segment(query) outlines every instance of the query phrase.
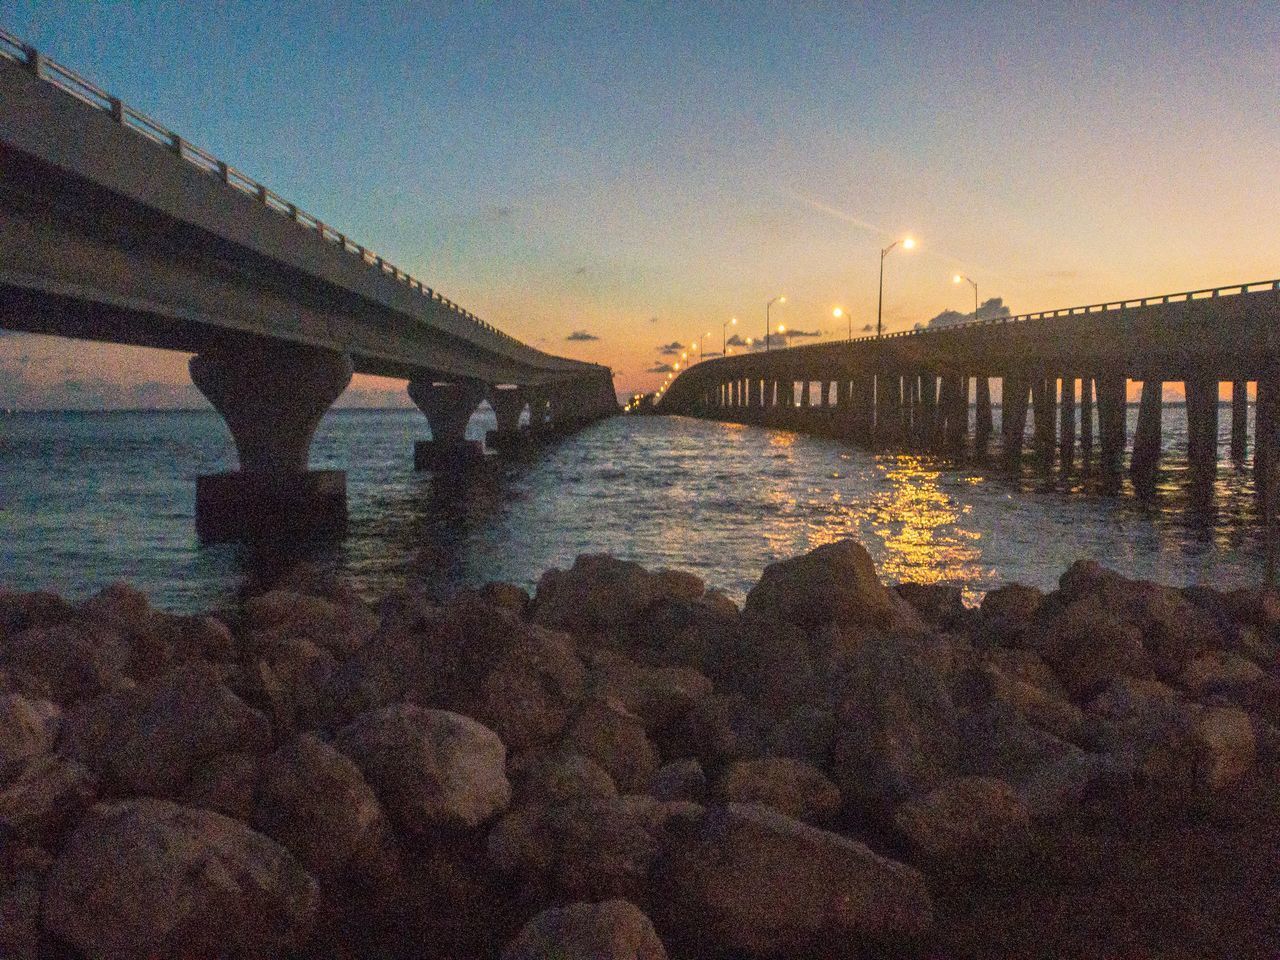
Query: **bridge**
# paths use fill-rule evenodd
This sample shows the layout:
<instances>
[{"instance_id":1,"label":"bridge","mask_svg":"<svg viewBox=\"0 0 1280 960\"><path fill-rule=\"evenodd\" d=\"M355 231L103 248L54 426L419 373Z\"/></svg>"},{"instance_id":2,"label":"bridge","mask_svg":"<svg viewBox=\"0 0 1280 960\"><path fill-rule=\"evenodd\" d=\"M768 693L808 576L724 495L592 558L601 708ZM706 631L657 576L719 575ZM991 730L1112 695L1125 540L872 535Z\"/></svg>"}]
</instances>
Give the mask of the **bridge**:
<instances>
[{"instance_id":1,"label":"bridge","mask_svg":"<svg viewBox=\"0 0 1280 960\"><path fill-rule=\"evenodd\" d=\"M1186 392L1189 480L1197 500L1208 499L1216 472L1220 382L1233 385L1231 456L1243 460L1248 443L1247 384L1256 383L1254 459L1259 492L1280 486L1273 478L1280 442L1280 280L1074 307L936 328L807 345L708 360L682 371L660 396L657 412L700 416L827 434L869 447L924 450L959 457L987 457L993 441L992 380L1002 388L1000 456L1008 467L1021 470L1030 409L1033 458L1042 471L1097 470L1106 489L1118 490L1130 448L1126 414L1128 380L1142 381L1141 401L1127 466L1135 491L1145 496L1153 491L1160 459L1163 383L1182 382Z\"/></svg>"},{"instance_id":2,"label":"bridge","mask_svg":"<svg viewBox=\"0 0 1280 960\"><path fill-rule=\"evenodd\" d=\"M223 416L235 441L240 470L197 479L197 530L208 540L341 531L347 517L345 473L307 470L311 440L319 421L357 372L406 379L409 395L428 419L433 439L415 449L415 466L445 469L478 455L463 435L472 412L487 398L498 419L494 444L510 448L540 435L571 429L618 410L609 369L541 352L498 330L353 239L4 31L0 31L0 328L189 352L191 380ZM526 406L530 414L529 432L519 429Z\"/></svg>"}]
</instances>

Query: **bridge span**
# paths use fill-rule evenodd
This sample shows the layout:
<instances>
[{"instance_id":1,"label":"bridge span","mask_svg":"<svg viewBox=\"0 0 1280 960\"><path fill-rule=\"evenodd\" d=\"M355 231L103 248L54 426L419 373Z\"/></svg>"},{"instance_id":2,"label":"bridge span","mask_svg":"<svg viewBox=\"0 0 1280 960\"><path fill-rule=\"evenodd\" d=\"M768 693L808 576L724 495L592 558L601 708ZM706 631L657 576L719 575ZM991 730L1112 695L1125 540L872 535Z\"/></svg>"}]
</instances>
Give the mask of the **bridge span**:
<instances>
[{"instance_id":1,"label":"bridge span","mask_svg":"<svg viewBox=\"0 0 1280 960\"><path fill-rule=\"evenodd\" d=\"M307 469L311 439L322 416L357 372L407 379L409 395L427 417L433 440L414 451L417 467L446 467L476 455L463 436L470 415L487 398L498 417L497 444L522 444L521 415L528 406L531 435L570 429L618 410L609 368L543 353L496 329L356 241L4 31L0 31L0 328L189 352L191 380L225 418L238 450L239 471L197 479L197 529L206 540L340 530L346 524L345 474Z\"/></svg>"},{"instance_id":2,"label":"bridge span","mask_svg":"<svg viewBox=\"0 0 1280 960\"><path fill-rule=\"evenodd\" d=\"M1163 383L1185 384L1190 484L1198 499L1208 498L1216 472L1220 382L1232 384L1232 457L1242 460L1246 453L1248 383L1256 383L1254 458L1258 491L1275 490L1280 421L1280 279L1262 282L1069 308L945 327L815 344L707 360L680 372L659 399L657 412L683 414L829 434L863 446L927 450L952 456L985 458L992 449L992 381L998 380L1002 396L999 455L1008 467L1021 469L1030 411L1033 458L1042 471L1096 470L1107 489L1118 490L1129 448L1128 470L1139 495L1153 492L1160 457ZM1126 417L1128 380L1142 381L1141 405L1130 449Z\"/></svg>"}]
</instances>

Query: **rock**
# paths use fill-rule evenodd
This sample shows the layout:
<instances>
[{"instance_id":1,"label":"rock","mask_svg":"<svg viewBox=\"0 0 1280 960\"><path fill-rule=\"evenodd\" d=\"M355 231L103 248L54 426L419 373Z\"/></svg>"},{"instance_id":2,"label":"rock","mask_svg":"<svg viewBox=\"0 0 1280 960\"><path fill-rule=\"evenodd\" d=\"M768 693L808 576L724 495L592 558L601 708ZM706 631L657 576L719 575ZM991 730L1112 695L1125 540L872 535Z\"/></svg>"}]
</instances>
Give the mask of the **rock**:
<instances>
[{"instance_id":1,"label":"rock","mask_svg":"<svg viewBox=\"0 0 1280 960\"><path fill-rule=\"evenodd\" d=\"M723 660L723 652L737 643L740 616L736 606L727 598L715 591L709 591L699 600L671 598L659 599L631 618L617 632L622 648L635 658L651 664L692 667L706 674Z\"/></svg>"},{"instance_id":2,"label":"rock","mask_svg":"<svg viewBox=\"0 0 1280 960\"><path fill-rule=\"evenodd\" d=\"M940 640L905 631L869 639L851 656L847 671L835 686L836 736L832 751L832 775L846 799L881 812L910 795L927 792L952 774L958 759L957 714L944 664L948 656Z\"/></svg>"},{"instance_id":3,"label":"rock","mask_svg":"<svg viewBox=\"0 0 1280 960\"><path fill-rule=\"evenodd\" d=\"M233 752L220 755L195 766L183 797L187 805L213 811L247 823L252 820L260 773L261 758L249 753Z\"/></svg>"},{"instance_id":4,"label":"rock","mask_svg":"<svg viewBox=\"0 0 1280 960\"><path fill-rule=\"evenodd\" d=\"M790 819L765 806L734 805L677 815L668 823L660 856L654 866L653 888L660 901L654 909L662 928L681 938L691 953L737 951L753 954L805 956L831 943L850 939L884 941L918 936L932 924L932 905L922 876L912 868L877 855L861 843Z\"/></svg>"},{"instance_id":5,"label":"rock","mask_svg":"<svg viewBox=\"0 0 1280 960\"><path fill-rule=\"evenodd\" d=\"M706 767L751 753L750 749L733 725L734 710L732 701L726 697L714 695L698 701L690 712L675 723L654 734L661 758L666 762L694 757Z\"/></svg>"},{"instance_id":6,"label":"rock","mask_svg":"<svg viewBox=\"0 0 1280 960\"><path fill-rule=\"evenodd\" d=\"M1095 595L1088 595L1069 604L1037 631L1031 643L1050 665L1073 699L1083 702L1099 693L1118 676L1145 677L1152 673L1139 629L1119 619L1114 610Z\"/></svg>"},{"instance_id":7,"label":"rock","mask_svg":"<svg viewBox=\"0 0 1280 960\"><path fill-rule=\"evenodd\" d=\"M26 674L46 684L53 699L65 707L133 684L125 673L130 655L129 647L118 634L106 628L77 621L45 627L32 627L10 638L0 649L0 666Z\"/></svg>"},{"instance_id":8,"label":"rock","mask_svg":"<svg viewBox=\"0 0 1280 960\"><path fill-rule=\"evenodd\" d=\"M103 589L81 605L80 614L86 620L106 627L123 636L131 639L149 633L158 613L152 609L145 594L126 583L116 582Z\"/></svg>"},{"instance_id":9,"label":"rock","mask_svg":"<svg viewBox=\"0 0 1280 960\"><path fill-rule=\"evenodd\" d=\"M569 726L562 741L562 748L590 758L607 771L622 792L629 793L641 791L659 766L658 751L647 738L643 722L614 700L594 700L585 705Z\"/></svg>"},{"instance_id":10,"label":"rock","mask_svg":"<svg viewBox=\"0 0 1280 960\"><path fill-rule=\"evenodd\" d=\"M511 810L491 830L487 846L489 859L501 873L520 882L529 895L538 898L595 900L619 897L641 900L646 896L651 865L658 848L658 837L666 821L675 813L690 808L689 804L661 803L647 796L592 796L569 802L534 803Z\"/></svg>"},{"instance_id":11,"label":"rock","mask_svg":"<svg viewBox=\"0 0 1280 960\"><path fill-rule=\"evenodd\" d=\"M62 721L62 711L55 703L42 700L33 700L19 694L0 695L0 783L4 782L8 772L32 757L52 750L57 741Z\"/></svg>"},{"instance_id":12,"label":"rock","mask_svg":"<svg viewBox=\"0 0 1280 960\"><path fill-rule=\"evenodd\" d=\"M1034 725L1070 742L1079 743L1086 739L1086 725L1084 712L1073 703L1033 683L1007 673L991 661L975 667L964 675L964 683L968 685L969 698L976 698L978 705L995 700L1009 705ZM1054 680L1051 687L1061 689Z\"/></svg>"},{"instance_id":13,"label":"rock","mask_svg":"<svg viewBox=\"0 0 1280 960\"><path fill-rule=\"evenodd\" d=\"M1250 687L1264 679L1265 673L1255 662L1240 654L1227 651L1210 651L1189 662L1179 678L1179 684L1197 696L1216 693L1230 693Z\"/></svg>"},{"instance_id":14,"label":"rock","mask_svg":"<svg viewBox=\"0 0 1280 960\"><path fill-rule=\"evenodd\" d=\"M991 642L1001 645L1010 645L1018 643L1044 601L1044 593L1037 588L1014 583L987 592L980 605L984 631Z\"/></svg>"},{"instance_id":15,"label":"rock","mask_svg":"<svg viewBox=\"0 0 1280 960\"><path fill-rule=\"evenodd\" d=\"M906 837L916 855L927 863L962 872L973 870L983 873L996 872L1025 855L1030 829L1030 812L1020 796L1006 781L987 777L960 777L945 781L925 796L907 801L895 811L894 822L899 831Z\"/></svg>"},{"instance_id":16,"label":"rock","mask_svg":"<svg viewBox=\"0 0 1280 960\"><path fill-rule=\"evenodd\" d=\"M804 760L817 767L824 768L829 767L836 733L836 719L834 711L826 703L801 705L769 732L766 748L770 754Z\"/></svg>"},{"instance_id":17,"label":"rock","mask_svg":"<svg viewBox=\"0 0 1280 960\"><path fill-rule=\"evenodd\" d=\"M176 668L145 691L140 704L115 733L116 745L110 751L105 770L116 784L132 793L160 797L178 797L196 764L231 751L265 752L271 746L270 726L266 718L243 702L222 683L216 667L197 661Z\"/></svg>"},{"instance_id":18,"label":"rock","mask_svg":"<svg viewBox=\"0 0 1280 960\"><path fill-rule=\"evenodd\" d=\"M305 640L341 659L349 657L367 641L377 627L377 618L360 604L342 605L321 597L280 590L274 590L249 599L244 606L244 627L254 648L267 653L279 642L291 640Z\"/></svg>"},{"instance_id":19,"label":"rock","mask_svg":"<svg viewBox=\"0 0 1280 960\"><path fill-rule=\"evenodd\" d=\"M40 907L41 892L48 866L46 853L35 848L27 848L17 852L10 860L8 875L0 883L0 956L10 960L36 960L51 955L51 951L42 948L41 940Z\"/></svg>"},{"instance_id":20,"label":"rock","mask_svg":"<svg viewBox=\"0 0 1280 960\"><path fill-rule=\"evenodd\" d=\"M698 702L712 693L712 682L699 672L689 667L646 667L612 651L597 651L590 660L593 671L591 684L602 698L614 698L630 713L641 719L647 729L661 729L679 720L690 712Z\"/></svg>"},{"instance_id":21,"label":"rock","mask_svg":"<svg viewBox=\"0 0 1280 960\"><path fill-rule=\"evenodd\" d=\"M296 729L316 729L327 717L326 695L332 677L337 669L337 662L332 654L308 640L297 638L284 638L275 642L270 651L271 659L260 659L247 665L242 672L237 692L265 713L274 729L285 731Z\"/></svg>"},{"instance_id":22,"label":"rock","mask_svg":"<svg viewBox=\"0 0 1280 960\"><path fill-rule=\"evenodd\" d=\"M717 793L725 802L768 806L791 818L808 822L823 822L833 817L840 810L841 800L839 789L818 770L804 761L781 757L769 757L760 759L740 761L730 765L718 782Z\"/></svg>"},{"instance_id":23,"label":"rock","mask_svg":"<svg viewBox=\"0 0 1280 960\"><path fill-rule=\"evenodd\" d=\"M695 759L686 759L666 764L653 774L647 788L647 794L660 801L684 801L700 803L705 799L707 788L707 777L700 763Z\"/></svg>"},{"instance_id":24,"label":"rock","mask_svg":"<svg viewBox=\"0 0 1280 960\"><path fill-rule=\"evenodd\" d=\"M532 609L532 618L538 624L578 635L593 635L621 626L664 595L667 587L660 579L635 563L604 555L579 555L569 571L553 569L543 574L539 582Z\"/></svg>"},{"instance_id":25,"label":"rock","mask_svg":"<svg viewBox=\"0 0 1280 960\"><path fill-rule=\"evenodd\" d=\"M75 608L57 594L43 591L29 592L15 592L0 588L0 640L7 634L14 635L35 627L49 627L64 623L75 616Z\"/></svg>"},{"instance_id":26,"label":"rock","mask_svg":"<svg viewBox=\"0 0 1280 960\"><path fill-rule=\"evenodd\" d=\"M1081 801L1096 782L1111 770L1106 758L1084 750L1034 725L1007 704L997 702L964 718L961 723L964 747L964 772L1004 780L1016 790L1033 819L1054 819Z\"/></svg>"},{"instance_id":27,"label":"rock","mask_svg":"<svg viewBox=\"0 0 1280 960\"><path fill-rule=\"evenodd\" d=\"M706 593L705 581L690 572L671 569L659 569L652 574L657 583L657 591L662 598L678 600L697 601Z\"/></svg>"},{"instance_id":28,"label":"rock","mask_svg":"<svg viewBox=\"0 0 1280 960\"><path fill-rule=\"evenodd\" d=\"M947 628L966 614L960 586L942 583L927 584L917 583L900 583L892 589L914 609L924 622L935 628Z\"/></svg>"},{"instance_id":29,"label":"rock","mask_svg":"<svg viewBox=\"0 0 1280 960\"><path fill-rule=\"evenodd\" d=\"M504 610L522 618L526 616L532 601L527 590L514 584L499 582L489 582L478 588L461 590L455 599L464 602L474 601L484 605Z\"/></svg>"},{"instance_id":30,"label":"rock","mask_svg":"<svg viewBox=\"0 0 1280 960\"><path fill-rule=\"evenodd\" d=\"M316 883L283 847L228 817L151 798L101 806L74 831L49 873L42 905L47 930L87 956L109 958L172 958L202 956L281 956L303 947L308 941L319 898Z\"/></svg>"},{"instance_id":31,"label":"rock","mask_svg":"<svg viewBox=\"0 0 1280 960\"><path fill-rule=\"evenodd\" d=\"M1256 741L1250 718L1243 710L1225 707L1208 707L1199 713L1193 724L1193 739L1199 751L1199 762L1197 766L1198 782L1210 791L1219 791L1234 785L1252 769L1256 753Z\"/></svg>"},{"instance_id":32,"label":"rock","mask_svg":"<svg viewBox=\"0 0 1280 960\"><path fill-rule=\"evenodd\" d=\"M606 770L594 761L578 753L558 752L541 759L526 775L521 791L524 801L551 803L572 801L592 796L609 798L618 796L617 786Z\"/></svg>"},{"instance_id":33,"label":"rock","mask_svg":"<svg viewBox=\"0 0 1280 960\"><path fill-rule=\"evenodd\" d=\"M798 627L807 634L827 622L838 626L886 630L918 624L918 618L909 605L881 583L870 555L857 541L843 540L817 548L804 556L769 564L759 581L748 594L744 612L749 617L765 620L779 620Z\"/></svg>"},{"instance_id":34,"label":"rock","mask_svg":"<svg viewBox=\"0 0 1280 960\"><path fill-rule=\"evenodd\" d=\"M306 734L296 737L263 761L252 825L288 849L308 871L321 878L340 875L355 858L379 847L386 822L379 802L353 761L311 735Z\"/></svg>"},{"instance_id":35,"label":"rock","mask_svg":"<svg viewBox=\"0 0 1280 960\"><path fill-rule=\"evenodd\" d=\"M530 920L503 953L503 960L638 960L666 960L667 954L650 921L637 907L625 900L611 900L599 904L577 903L544 911Z\"/></svg>"},{"instance_id":36,"label":"rock","mask_svg":"<svg viewBox=\"0 0 1280 960\"><path fill-rule=\"evenodd\" d=\"M436 828L474 829L508 806L512 790L505 771L506 749L493 731L473 719L446 711L426 709L403 703L364 714L338 732L336 747L358 766L392 820L405 832L418 835Z\"/></svg>"},{"instance_id":37,"label":"rock","mask_svg":"<svg viewBox=\"0 0 1280 960\"><path fill-rule=\"evenodd\" d=\"M74 823L94 801L97 785L90 771L79 763L51 754L32 757L0 791L0 839L12 835L33 843L42 843L56 840L67 826Z\"/></svg>"}]
</instances>

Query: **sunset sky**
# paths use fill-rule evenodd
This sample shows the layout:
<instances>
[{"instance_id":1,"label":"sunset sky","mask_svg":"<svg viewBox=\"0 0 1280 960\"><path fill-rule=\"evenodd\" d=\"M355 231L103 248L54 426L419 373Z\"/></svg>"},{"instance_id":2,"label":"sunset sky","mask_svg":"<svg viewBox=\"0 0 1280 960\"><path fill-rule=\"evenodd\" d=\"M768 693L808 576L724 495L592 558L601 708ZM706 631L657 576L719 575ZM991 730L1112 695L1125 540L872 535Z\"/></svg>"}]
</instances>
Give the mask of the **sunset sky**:
<instances>
[{"instance_id":1,"label":"sunset sky","mask_svg":"<svg viewBox=\"0 0 1280 960\"><path fill-rule=\"evenodd\" d=\"M1280 8L1275 4L707 4L426 4L5 0L0 24L399 264L488 321L543 349L612 366L619 392L653 388L660 347L711 332L718 352L722 322L736 315L742 336L762 335L766 299L786 294L774 322L829 337L846 334L832 307L852 309L856 331L875 319L878 248L909 232L920 245L886 260L885 329L906 329L946 309L971 310L973 292L950 277L963 271L1017 312L1280 277ZM0 405L24 407L164 406L197 404L182 355L17 335L0 336ZM404 384L357 377L349 402L400 402Z\"/></svg>"}]
</instances>

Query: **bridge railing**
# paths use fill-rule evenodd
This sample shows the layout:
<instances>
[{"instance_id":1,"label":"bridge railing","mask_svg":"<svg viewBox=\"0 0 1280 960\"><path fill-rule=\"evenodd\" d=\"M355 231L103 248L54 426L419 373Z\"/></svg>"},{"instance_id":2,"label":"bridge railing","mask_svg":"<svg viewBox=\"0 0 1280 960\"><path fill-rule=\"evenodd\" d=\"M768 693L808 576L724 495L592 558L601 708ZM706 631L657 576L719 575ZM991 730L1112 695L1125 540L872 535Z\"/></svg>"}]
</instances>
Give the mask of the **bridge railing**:
<instances>
[{"instance_id":1,"label":"bridge railing","mask_svg":"<svg viewBox=\"0 0 1280 960\"><path fill-rule=\"evenodd\" d=\"M145 114L131 107L67 67L47 57L12 34L0 28L0 57L23 65L35 76L91 106L108 114L119 124L153 141L208 175L218 178L227 186L252 197L269 209L314 232L319 240L360 258L364 263L402 283L444 309L501 339L547 356L477 317L401 269L229 164L190 142Z\"/></svg>"}]
</instances>

